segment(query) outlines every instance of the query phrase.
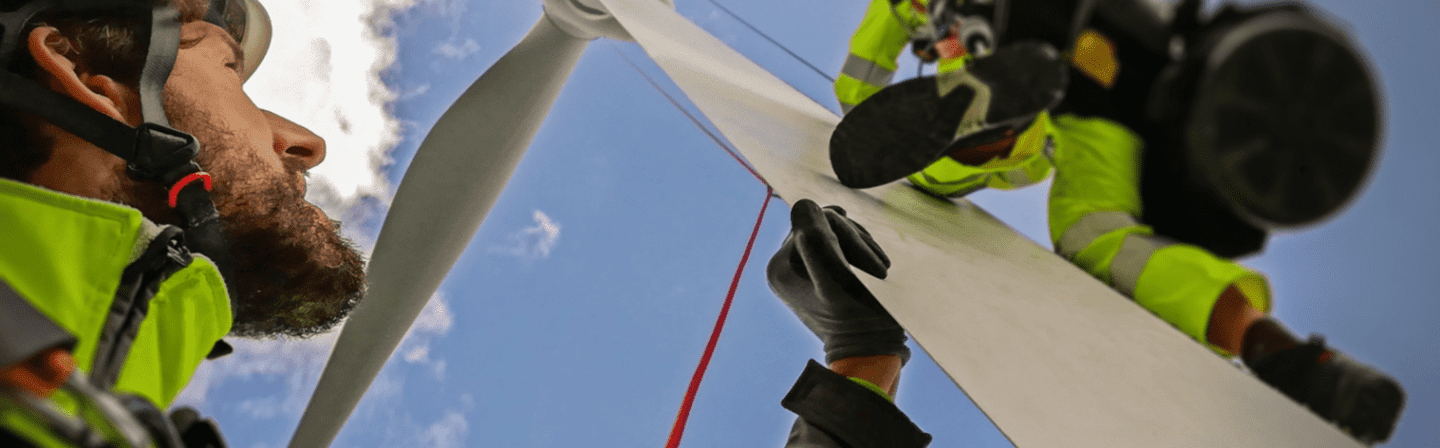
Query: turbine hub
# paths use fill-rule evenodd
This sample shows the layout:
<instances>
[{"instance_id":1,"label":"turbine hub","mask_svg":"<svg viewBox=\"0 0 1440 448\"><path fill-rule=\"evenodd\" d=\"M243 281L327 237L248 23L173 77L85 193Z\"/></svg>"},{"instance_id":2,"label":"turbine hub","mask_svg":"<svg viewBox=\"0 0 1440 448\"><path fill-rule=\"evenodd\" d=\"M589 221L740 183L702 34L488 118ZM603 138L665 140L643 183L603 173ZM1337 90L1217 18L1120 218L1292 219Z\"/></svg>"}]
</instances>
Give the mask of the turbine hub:
<instances>
[{"instance_id":1,"label":"turbine hub","mask_svg":"<svg viewBox=\"0 0 1440 448\"><path fill-rule=\"evenodd\" d=\"M600 37L626 41L634 40L607 9L601 0L544 0L545 14L553 24L568 34L581 39L594 39ZM673 0L648 0L673 9Z\"/></svg>"}]
</instances>

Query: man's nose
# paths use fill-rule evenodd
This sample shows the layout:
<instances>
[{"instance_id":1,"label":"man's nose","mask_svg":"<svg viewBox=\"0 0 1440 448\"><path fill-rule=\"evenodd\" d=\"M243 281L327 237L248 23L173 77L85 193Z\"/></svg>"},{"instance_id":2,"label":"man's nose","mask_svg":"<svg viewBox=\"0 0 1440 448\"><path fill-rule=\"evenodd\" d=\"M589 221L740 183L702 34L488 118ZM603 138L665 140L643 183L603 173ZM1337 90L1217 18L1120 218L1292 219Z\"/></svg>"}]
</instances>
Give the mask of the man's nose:
<instances>
[{"instance_id":1,"label":"man's nose","mask_svg":"<svg viewBox=\"0 0 1440 448\"><path fill-rule=\"evenodd\" d=\"M302 126L269 111L264 111L273 133L273 148L285 167L301 171L308 170L321 163L325 157L326 152L324 139Z\"/></svg>"}]
</instances>

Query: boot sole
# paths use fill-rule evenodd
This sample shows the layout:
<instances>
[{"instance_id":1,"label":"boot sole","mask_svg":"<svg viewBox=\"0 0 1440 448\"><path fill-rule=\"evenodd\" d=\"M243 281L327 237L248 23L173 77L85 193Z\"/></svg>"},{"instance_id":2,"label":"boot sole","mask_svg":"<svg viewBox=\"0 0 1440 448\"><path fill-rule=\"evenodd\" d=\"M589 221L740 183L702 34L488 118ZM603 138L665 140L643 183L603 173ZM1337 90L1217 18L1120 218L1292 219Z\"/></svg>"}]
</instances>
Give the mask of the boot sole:
<instances>
[{"instance_id":1,"label":"boot sole","mask_svg":"<svg viewBox=\"0 0 1440 448\"><path fill-rule=\"evenodd\" d=\"M841 183L850 188L869 188L889 183L924 169L953 150L997 141L1029 126L1039 112L1049 109L1060 102L1067 80L1067 69L1053 49L1037 42L1025 42L1006 48L1014 57L992 57L975 62L970 70L973 75L990 88L993 96L1005 99L992 102L986 113L987 126L959 138L954 135L975 96L975 92L961 85L944 97L939 96L935 77L929 76L911 79L887 87L859 104L837 124L830 142L830 156L833 169Z\"/></svg>"}]
</instances>

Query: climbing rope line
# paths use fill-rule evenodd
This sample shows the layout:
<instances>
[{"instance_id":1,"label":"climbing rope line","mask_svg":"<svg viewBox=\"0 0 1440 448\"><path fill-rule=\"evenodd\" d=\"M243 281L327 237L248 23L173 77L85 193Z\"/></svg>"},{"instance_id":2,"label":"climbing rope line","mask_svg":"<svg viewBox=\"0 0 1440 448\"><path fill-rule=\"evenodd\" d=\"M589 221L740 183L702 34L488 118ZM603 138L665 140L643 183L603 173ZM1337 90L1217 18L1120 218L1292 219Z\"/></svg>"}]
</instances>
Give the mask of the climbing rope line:
<instances>
[{"instance_id":1,"label":"climbing rope line","mask_svg":"<svg viewBox=\"0 0 1440 448\"><path fill-rule=\"evenodd\" d=\"M612 44L611 48L679 111L759 181L766 186L766 195L753 229L735 272L716 322L700 360L690 382L668 439L666 448L678 448L696 395L726 321L734 296L757 237L771 198L775 196L773 188L733 149L685 108L627 56Z\"/></svg>"},{"instance_id":2,"label":"climbing rope line","mask_svg":"<svg viewBox=\"0 0 1440 448\"><path fill-rule=\"evenodd\" d=\"M781 49L800 62L804 64L832 84L835 82L835 79L803 58L750 23L714 0L708 0L715 6L722 11L729 15Z\"/></svg>"},{"instance_id":3,"label":"climbing rope line","mask_svg":"<svg viewBox=\"0 0 1440 448\"><path fill-rule=\"evenodd\" d=\"M715 325L696 370L693 375L665 448L678 448L685 426L690 411L699 386L716 346L738 285L754 244L774 190L767 185L766 196L742 256L738 265Z\"/></svg>"},{"instance_id":4,"label":"climbing rope line","mask_svg":"<svg viewBox=\"0 0 1440 448\"><path fill-rule=\"evenodd\" d=\"M690 112L685 108L671 95L666 91L651 77L642 70L627 56L611 43L611 47L626 62L677 109L681 112L698 128L702 131L714 142L724 150L759 181L768 186L767 182L734 150Z\"/></svg>"}]
</instances>

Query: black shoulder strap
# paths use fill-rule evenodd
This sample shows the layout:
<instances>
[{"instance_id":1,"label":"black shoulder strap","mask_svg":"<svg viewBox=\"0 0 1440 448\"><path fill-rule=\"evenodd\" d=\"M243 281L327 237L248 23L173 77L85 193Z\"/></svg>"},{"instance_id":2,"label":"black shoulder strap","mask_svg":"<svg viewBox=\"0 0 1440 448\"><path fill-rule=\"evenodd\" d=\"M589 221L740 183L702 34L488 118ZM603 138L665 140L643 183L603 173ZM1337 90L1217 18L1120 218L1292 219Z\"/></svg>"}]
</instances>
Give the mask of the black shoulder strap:
<instances>
[{"instance_id":1,"label":"black shoulder strap","mask_svg":"<svg viewBox=\"0 0 1440 448\"><path fill-rule=\"evenodd\" d=\"M192 257L185 245L184 234L178 227L167 226L150 243L142 256L125 268L98 341L93 367L90 373L92 383L104 391L113 387L128 357L129 351L149 310L150 301L158 291L161 284L173 274L191 263Z\"/></svg>"},{"instance_id":2,"label":"black shoulder strap","mask_svg":"<svg viewBox=\"0 0 1440 448\"><path fill-rule=\"evenodd\" d=\"M23 361L44 350L58 346L73 348L76 342L76 338L43 314L4 281L0 278L0 367L13 365Z\"/></svg>"}]
</instances>

